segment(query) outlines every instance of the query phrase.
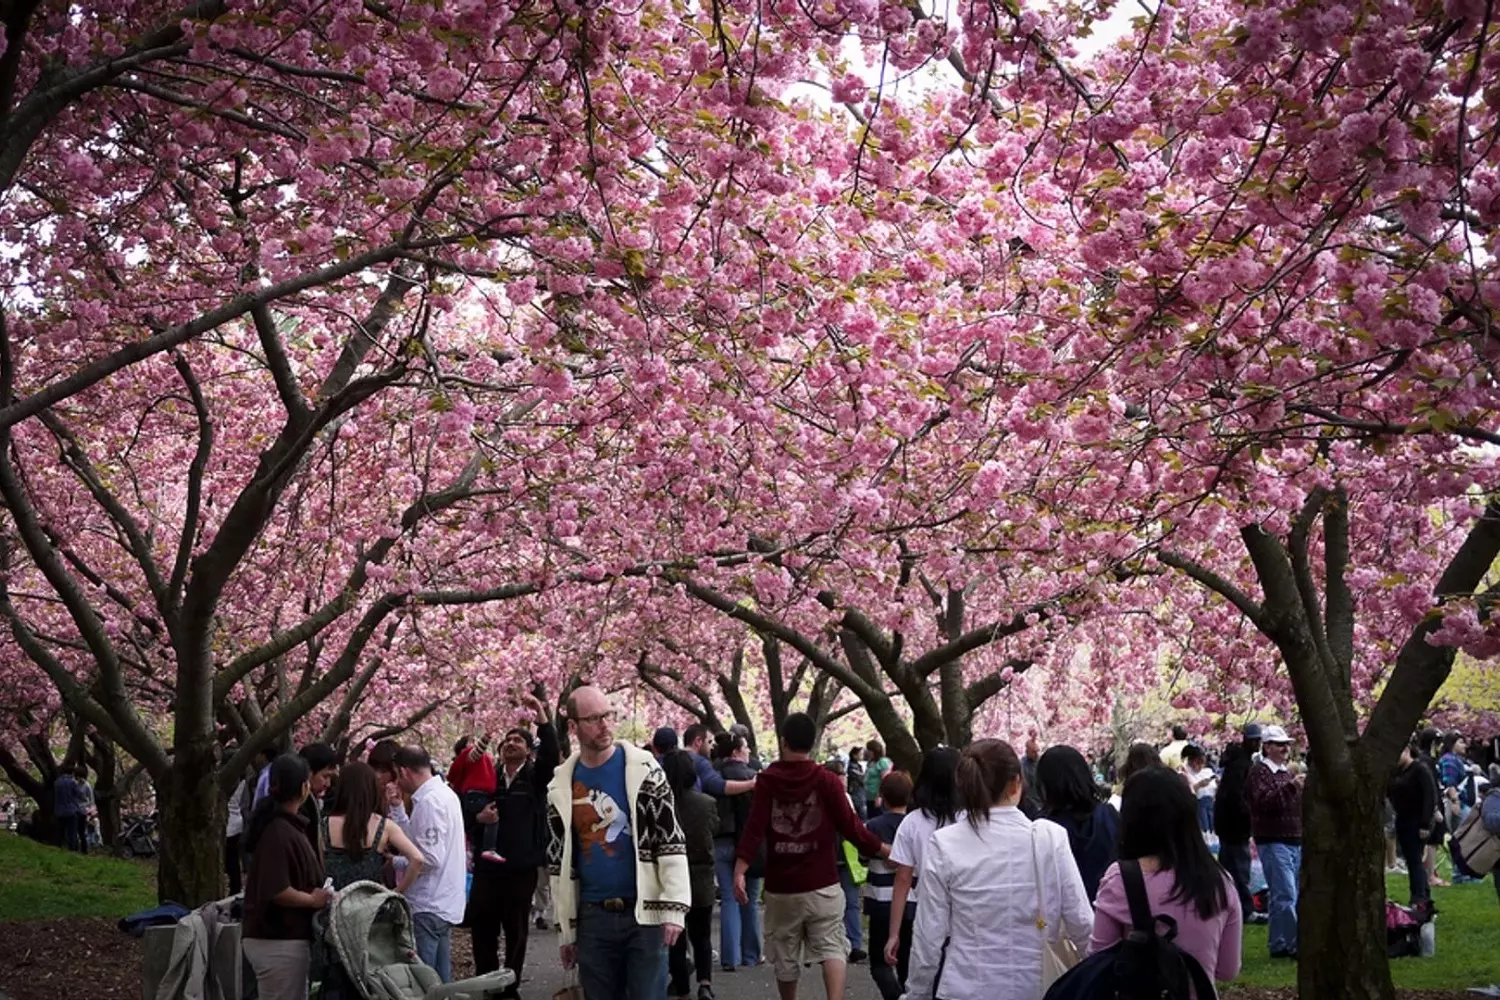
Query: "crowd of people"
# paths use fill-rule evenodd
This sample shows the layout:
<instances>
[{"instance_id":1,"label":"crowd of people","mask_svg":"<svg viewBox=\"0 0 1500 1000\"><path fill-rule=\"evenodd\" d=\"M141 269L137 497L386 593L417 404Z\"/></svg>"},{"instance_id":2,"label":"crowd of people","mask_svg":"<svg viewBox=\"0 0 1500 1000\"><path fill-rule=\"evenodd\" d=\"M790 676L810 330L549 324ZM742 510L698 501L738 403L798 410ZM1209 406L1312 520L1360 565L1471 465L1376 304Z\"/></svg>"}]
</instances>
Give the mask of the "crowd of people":
<instances>
[{"instance_id":1,"label":"crowd of people","mask_svg":"<svg viewBox=\"0 0 1500 1000\"><path fill-rule=\"evenodd\" d=\"M915 777L894 767L877 740L821 763L813 758L818 729L808 715L790 714L779 727L777 759L763 765L742 729L659 728L644 747L616 738L616 713L603 690L581 686L565 708L574 753L562 760L559 734L543 705L527 697L533 725L458 743L445 780L424 750L387 741L340 767L330 749L317 743L270 762L242 784L231 803L230 861L246 857L244 949L267 999L306 996L312 916L338 888L363 879L382 881L405 895L413 908L418 955L449 982L453 927L469 928L477 973L524 969L530 928L556 924L563 967L574 970L586 1000L713 1000L715 975L768 962L783 1000L795 1000L804 967L818 963L828 1000L844 996L849 964L865 963L884 1000L1038 999L1047 985L1045 954L1099 952L1128 937L1132 923L1126 872L1144 886L1152 911L1176 921L1178 948L1221 982L1239 973L1243 922L1267 922L1271 956L1295 958L1305 770L1282 726L1249 724L1217 761L1180 726L1164 746L1135 743L1116 770L1068 745L1041 748L1033 737L1021 755L1000 739L928 750ZM1442 740L1423 732L1391 782L1392 842L1411 876L1413 902L1429 899L1431 830L1439 818L1456 823L1483 791L1460 739ZM1252 862L1257 857L1266 882L1262 913L1253 901Z\"/></svg>"}]
</instances>

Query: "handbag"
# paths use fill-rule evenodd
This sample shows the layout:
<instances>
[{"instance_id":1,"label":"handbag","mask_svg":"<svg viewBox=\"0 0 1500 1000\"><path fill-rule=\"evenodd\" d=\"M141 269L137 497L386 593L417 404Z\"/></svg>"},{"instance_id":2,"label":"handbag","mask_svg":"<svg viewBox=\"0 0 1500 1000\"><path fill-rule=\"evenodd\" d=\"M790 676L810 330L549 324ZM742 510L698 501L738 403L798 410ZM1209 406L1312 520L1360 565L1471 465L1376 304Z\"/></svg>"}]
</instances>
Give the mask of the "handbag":
<instances>
[{"instance_id":1,"label":"handbag","mask_svg":"<svg viewBox=\"0 0 1500 1000\"><path fill-rule=\"evenodd\" d=\"M1043 936L1042 953L1041 992L1045 993L1054 983L1079 962L1080 956L1076 947L1072 941L1059 935L1055 940L1049 936L1040 866L1037 855L1036 832L1037 822L1032 822L1031 845L1037 892L1036 924Z\"/></svg>"}]
</instances>

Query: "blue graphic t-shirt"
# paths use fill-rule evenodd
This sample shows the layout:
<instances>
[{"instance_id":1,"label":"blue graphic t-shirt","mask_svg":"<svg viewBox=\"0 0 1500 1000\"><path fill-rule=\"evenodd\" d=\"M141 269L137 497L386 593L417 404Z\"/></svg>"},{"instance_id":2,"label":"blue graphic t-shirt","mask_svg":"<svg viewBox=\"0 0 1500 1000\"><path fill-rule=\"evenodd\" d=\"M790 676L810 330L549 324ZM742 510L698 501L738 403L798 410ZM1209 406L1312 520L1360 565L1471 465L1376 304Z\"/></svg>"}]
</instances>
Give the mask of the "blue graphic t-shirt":
<instances>
[{"instance_id":1,"label":"blue graphic t-shirt","mask_svg":"<svg viewBox=\"0 0 1500 1000\"><path fill-rule=\"evenodd\" d=\"M618 749L600 767L589 767L578 761L573 773L572 828L582 901L597 902L612 898L634 898L636 894L635 855L625 780L625 754Z\"/></svg>"}]
</instances>

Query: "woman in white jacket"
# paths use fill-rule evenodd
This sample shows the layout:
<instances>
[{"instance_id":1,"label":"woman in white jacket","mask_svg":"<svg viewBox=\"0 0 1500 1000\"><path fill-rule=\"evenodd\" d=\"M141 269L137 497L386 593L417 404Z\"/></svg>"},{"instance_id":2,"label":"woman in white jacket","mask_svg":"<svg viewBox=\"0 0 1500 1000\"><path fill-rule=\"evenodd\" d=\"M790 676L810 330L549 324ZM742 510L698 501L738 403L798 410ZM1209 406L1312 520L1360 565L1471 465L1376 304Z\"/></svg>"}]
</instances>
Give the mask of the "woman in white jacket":
<instances>
[{"instance_id":1,"label":"woman in white jacket","mask_svg":"<svg viewBox=\"0 0 1500 1000\"><path fill-rule=\"evenodd\" d=\"M1066 939L1083 955L1092 930L1093 914L1064 830L1051 822L1031 823L1017 807L1022 795L1021 765L1016 753L1005 741L989 739L976 742L963 752L956 779L967 819L935 832L926 847L918 876L923 900L917 911L907 993L908 1000L1039 1000L1043 992L1043 942Z\"/></svg>"}]
</instances>

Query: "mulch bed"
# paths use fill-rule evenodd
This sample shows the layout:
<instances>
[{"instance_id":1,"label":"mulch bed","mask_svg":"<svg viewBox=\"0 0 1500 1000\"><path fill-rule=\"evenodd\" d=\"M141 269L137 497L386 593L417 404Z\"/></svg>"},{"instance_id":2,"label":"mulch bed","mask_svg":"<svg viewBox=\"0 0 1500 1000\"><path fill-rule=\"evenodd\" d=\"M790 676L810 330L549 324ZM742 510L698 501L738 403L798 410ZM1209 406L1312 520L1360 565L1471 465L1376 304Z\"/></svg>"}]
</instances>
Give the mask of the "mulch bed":
<instances>
[{"instance_id":1,"label":"mulch bed","mask_svg":"<svg viewBox=\"0 0 1500 1000\"><path fill-rule=\"evenodd\" d=\"M140 941L118 930L113 921L97 918L70 918L54 920L0 923L0 993L10 1000L139 1000L141 993ZM472 976L473 965L467 933L455 933L453 939L455 973Z\"/></svg>"},{"instance_id":2,"label":"mulch bed","mask_svg":"<svg viewBox=\"0 0 1500 1000\"><path fill-rule=\"evenodd\" d=\"M0 992L11 1000L60 1000L67 997L83 1000L139 1000L141 993L139 942L118 930L112 921L98 918L71 918L55 920L0 923Z\"/></svg>"},{"instance_id":3,"label":"mulch bed","mask_svg":"<svg viewBox=\"0 0 1500 1000\"><path fill-rule=\"evenodd\" d=\"M0 993L13 1000L138 1000L141 988L139 942L118 930L112 921L95 918L73 918L56 920L0 923ZM1221 991L1222 1000L1297 1000L1295 988L1229 987ZM1401 1000L1474 1000L1466 992L1446 990L1397 991ZM453 935L455 973L460 976L473 973L467 933Z\"/></svg>"}]
</instances>

